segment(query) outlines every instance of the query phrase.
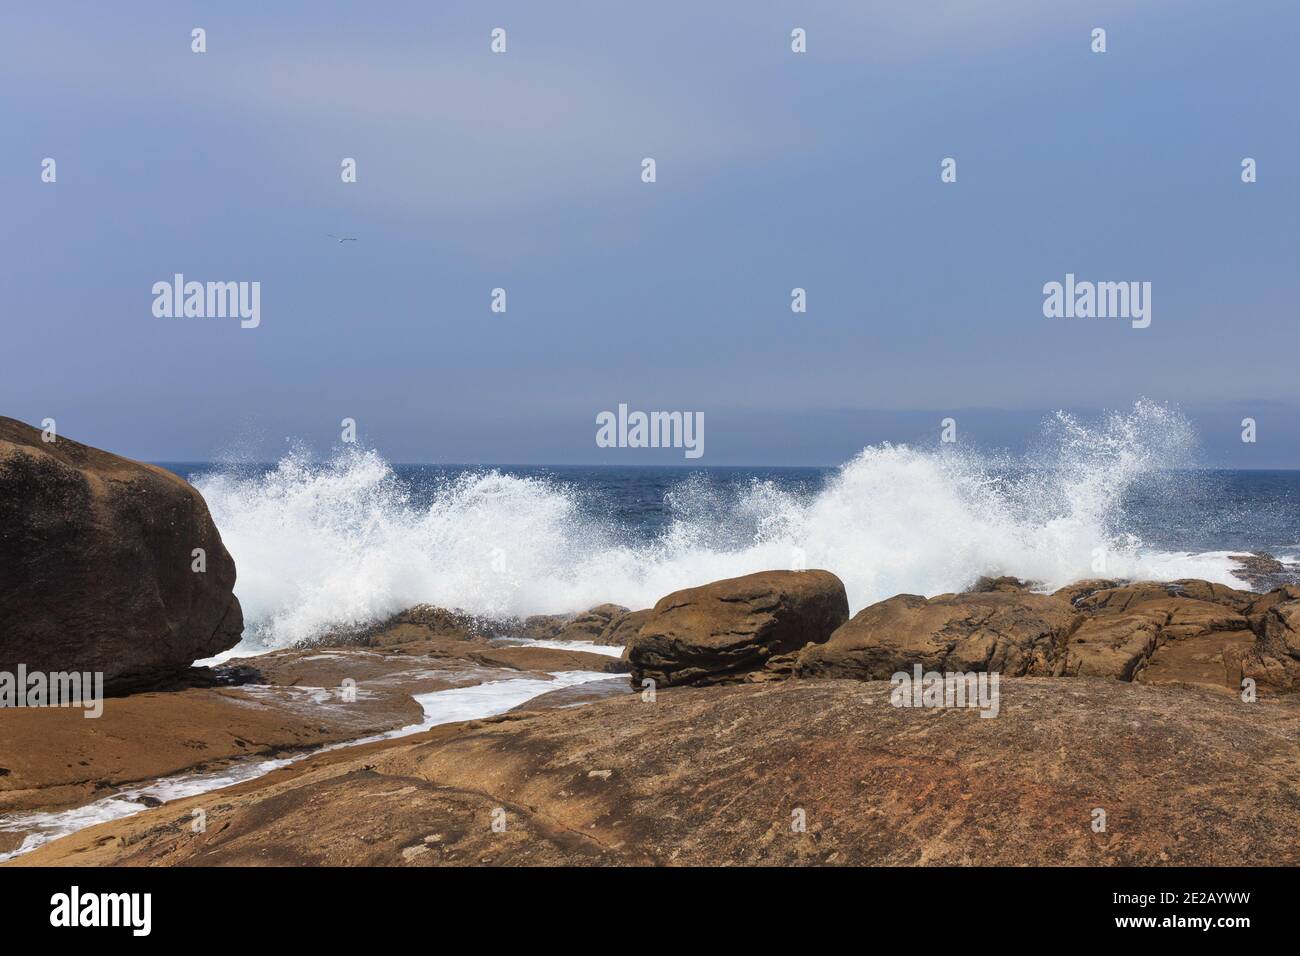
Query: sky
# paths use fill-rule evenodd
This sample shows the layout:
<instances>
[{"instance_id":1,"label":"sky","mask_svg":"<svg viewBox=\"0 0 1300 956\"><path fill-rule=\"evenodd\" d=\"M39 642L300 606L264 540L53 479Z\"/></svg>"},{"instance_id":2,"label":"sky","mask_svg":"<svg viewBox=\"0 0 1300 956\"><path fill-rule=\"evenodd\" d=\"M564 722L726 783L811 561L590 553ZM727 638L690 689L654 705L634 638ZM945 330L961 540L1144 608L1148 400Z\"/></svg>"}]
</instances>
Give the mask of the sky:
<instances>
[{"instance_id":1,"label":"sky","mask_svg":"<svg viewBox=\"0 0 1300 956\"><path fill-rule=\"evenodd\" d=\"M1300 125L1294 120L1300 9L1294 2L923 0L613 4L574 2L271 3L6 4L0 12L0 189L5 226L0 412L137 459L276 458L295 442L326 451L351 417L362 443L395 462L837 465L871 442L936 442L943 417L956 419L961 441L1015 450L1033 442L1051 411L1125 408L1141 397L1178 407L1198 428L1202 465L1300 468L1296 237ZM704 413L705 456L685 463L681 451L597 447L596 414L618 408ZM1082 280L1151 282L1152 322L1043 316L1043 286L1070 273ZM261 322L154 316L152 286L178 273L191 280L261 282ZM1258 182L1241 182L1242 158L1256 159ZM1241 442L1242 418L1257 420L1257 442ZM943 158L956 159L957 182L940 182ZM490 311L492 289L506 289L507 312ZM807 312L791 312L793 288L806 288ZM793 28L806 30L807 53L791 52ZM343 158L357 160L357 182L341 181ZM193 28L206 30L206 53L191 52ZM1106 29L1106 53L1092 52L1093 28ZM44 158L56 159L57 181L41 182ZM506 53L489 49L496 27L506 30ZM643 158L655 158L656 182L642 182Z\"/></svg>"}]
</instances>

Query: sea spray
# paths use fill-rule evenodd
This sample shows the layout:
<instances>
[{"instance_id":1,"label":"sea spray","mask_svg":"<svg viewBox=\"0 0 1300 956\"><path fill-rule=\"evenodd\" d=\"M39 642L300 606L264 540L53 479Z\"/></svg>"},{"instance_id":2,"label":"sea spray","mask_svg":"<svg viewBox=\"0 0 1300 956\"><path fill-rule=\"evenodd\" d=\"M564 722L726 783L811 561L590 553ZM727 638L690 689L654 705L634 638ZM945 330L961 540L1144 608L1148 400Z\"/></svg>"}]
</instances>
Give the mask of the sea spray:
<instances>
[{"instance_id":1,"label":"sea spray","mask_svg":"<svg viewBox=\"0 0 1300 956\"><path fill-rule=\"evenodd\" d=\"M734 487L699 473L683 480L664 497L671 519L650 539L625 530L581 486L485 469L449 476L417 494L377 452L346 448L321 464L296 451L264 475L227 470L195 478L238 565L237 589L247 620L246 651L312 639L327 629L360 625L422 602L491 617L577 611L608 600L639 609L682 587L765 569L804 566L830 569L845 582L852 611L902 591L930 595L968 587L979 573L1010 574L1056 587L1084 577L1208 577L1229 582L1227 561L1154 553L1127 529L1121 501L1134 485L1163 481L1162 470L1187 463L1193 435L1185 420L1164 406L1143 402L1090 426L1062 414L1052 419L1034 452L1017 462L943 447L924 449L886 444L866 448L818 486L797 490L759 479Z\"/></svg>"}]
</instances>

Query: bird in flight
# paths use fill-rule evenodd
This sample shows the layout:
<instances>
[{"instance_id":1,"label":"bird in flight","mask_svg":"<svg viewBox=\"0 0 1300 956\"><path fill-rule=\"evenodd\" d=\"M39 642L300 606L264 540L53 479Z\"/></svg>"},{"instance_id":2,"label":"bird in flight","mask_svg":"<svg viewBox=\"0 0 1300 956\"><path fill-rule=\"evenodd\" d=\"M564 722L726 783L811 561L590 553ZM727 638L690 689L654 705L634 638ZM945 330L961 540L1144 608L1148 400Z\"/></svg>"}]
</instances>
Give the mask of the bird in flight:
<instances>
[{"instance_id":1,"label":"bird in flight","mask_svg":"<svg viewBox=\"0 0 1300 956\"><path fill-rule=\"evenodd\" d=\"M350 241L357 241L355 237L343 237L337 236L333 234L327 234L329 238L333 238L340 243Z\"/></svg>"}]
</instances>

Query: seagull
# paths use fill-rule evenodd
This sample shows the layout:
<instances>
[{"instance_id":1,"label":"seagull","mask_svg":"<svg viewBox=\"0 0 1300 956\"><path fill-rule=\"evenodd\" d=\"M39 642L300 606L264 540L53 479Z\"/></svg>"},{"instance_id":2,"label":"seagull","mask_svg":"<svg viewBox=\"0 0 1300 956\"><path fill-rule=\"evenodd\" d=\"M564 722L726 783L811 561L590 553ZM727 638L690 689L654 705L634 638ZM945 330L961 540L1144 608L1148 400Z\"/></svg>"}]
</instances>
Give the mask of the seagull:
<instances>
[{"instance_id":1,"label":"seagull","mask_svg":"<svg viewBox=\"0 0 1300 956\"><path fill-rule=\"evenodd\" d=\"M326 234L330 238L336 239L337 242L341 243L349 241L357 241L356 237L342 237L336 236L332 234Z\"/></svg>"}]
</instances>

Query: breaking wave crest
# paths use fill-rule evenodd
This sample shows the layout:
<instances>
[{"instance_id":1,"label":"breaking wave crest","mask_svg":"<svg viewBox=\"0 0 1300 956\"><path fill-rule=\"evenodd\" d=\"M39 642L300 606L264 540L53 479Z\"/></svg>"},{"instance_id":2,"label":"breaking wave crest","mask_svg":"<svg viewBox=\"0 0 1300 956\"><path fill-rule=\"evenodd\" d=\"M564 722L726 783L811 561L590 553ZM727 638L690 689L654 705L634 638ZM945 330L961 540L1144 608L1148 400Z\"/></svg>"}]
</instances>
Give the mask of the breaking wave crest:
<instances>
[{"instance_id":1,"label":"breaking wave crest","mask_svg":"<svg viewBox=\"0 0 1300 956\"><path fill-rule=\"evenodd\" d=\"M800 566L830 569L845 582L852 611L899 592L934 594L968 587L979 574L1010 574L1054 587L1098 574L1103 558L1105 576L1167 579L1190 575L1228 581L1228 563L1220 557L1152 552L1127 528L1122 498L1139 483L1177 482L1167 470L1188 464L1195 437L1185 419L1167 407L1144 401L1089 425L1060 413L1048 422L1039 446L1021 460L887 444L867 447L818 488L800 492L758 479L737 487L697 474L680 482L665 498L671 521L649 541L623 529L577 485L483 469L440 480L433 489L411 489L376 451L345 450L321 464L295 452L268 473L212 472L195 479L239 568L237 590L248 623L244 645L250 649L293 644L333 628L361 625L421 602L491 617L576 611L607 600L638 609L679 588L755 571Z\"/></svg>"}]
</instances>

